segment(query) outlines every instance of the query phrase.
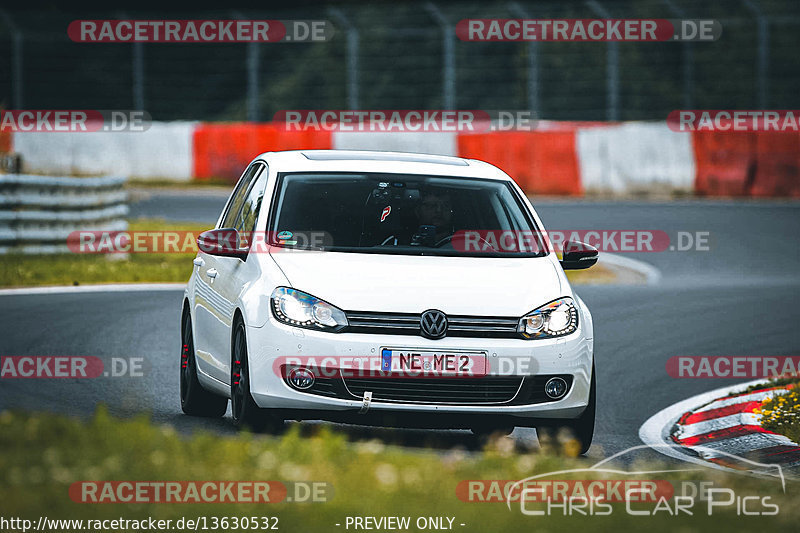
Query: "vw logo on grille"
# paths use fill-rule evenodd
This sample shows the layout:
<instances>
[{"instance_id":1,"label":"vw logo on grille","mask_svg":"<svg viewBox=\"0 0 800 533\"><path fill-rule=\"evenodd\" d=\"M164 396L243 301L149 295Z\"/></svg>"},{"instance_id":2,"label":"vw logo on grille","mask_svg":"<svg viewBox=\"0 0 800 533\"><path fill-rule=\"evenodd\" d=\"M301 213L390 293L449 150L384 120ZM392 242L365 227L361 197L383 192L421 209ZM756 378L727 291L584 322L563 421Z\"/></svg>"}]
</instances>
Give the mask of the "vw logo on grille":
<instances>
[{"instance_id":1,"label":"vw logo on grille","mask_svg":"<svg viewBox=\"0 0 800 533\"><path fill-rule=\"evenodd\" d=\"M421 332L423 336L432 339L438 339L445 336L448 328L448 322L446 316L442 311L436 310L428 310L422 313L420 320Z\"/></svg>"}]
</instances>

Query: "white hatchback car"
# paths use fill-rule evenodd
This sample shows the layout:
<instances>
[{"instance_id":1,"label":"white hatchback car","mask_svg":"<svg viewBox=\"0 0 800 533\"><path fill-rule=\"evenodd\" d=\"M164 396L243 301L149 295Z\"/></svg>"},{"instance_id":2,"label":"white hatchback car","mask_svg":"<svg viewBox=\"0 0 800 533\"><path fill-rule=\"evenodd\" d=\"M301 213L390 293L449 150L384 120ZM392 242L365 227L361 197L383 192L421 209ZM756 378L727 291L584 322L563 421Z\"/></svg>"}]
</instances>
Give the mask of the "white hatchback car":
<instances>
[{"instance_id":1,"label":"white hatchback car","mask_svg":"<svg viewBox=\"0 0 800 533\"><path fill-rule=\"evenodd\" d=\"M321 419L361 424L472 429L476 433L546 426L568 426L587 451L593 435L596 397L591 313L569 285L563 269L587 268L597 262L597 250L581 243L566 242L560 262L542 229L541 221L525 195L508 175L488 163L460 158L406 153L311 150L265 153L255 158L242 175L215 227L198 237L199 249L183 301L180 392L183 411L190 415L223 417L230 397L234 423L258 429L288 419Z\"/></svg>"}]
</instances>

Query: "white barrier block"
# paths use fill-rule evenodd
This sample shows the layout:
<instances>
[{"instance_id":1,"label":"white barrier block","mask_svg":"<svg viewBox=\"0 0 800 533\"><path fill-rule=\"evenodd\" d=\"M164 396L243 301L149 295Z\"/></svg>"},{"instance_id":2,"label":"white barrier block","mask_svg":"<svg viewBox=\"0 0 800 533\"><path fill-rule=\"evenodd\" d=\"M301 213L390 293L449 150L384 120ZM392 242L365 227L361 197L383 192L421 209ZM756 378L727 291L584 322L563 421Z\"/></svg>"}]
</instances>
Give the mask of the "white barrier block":
<instances>
[{"instance_id":1,"label":"white barrier block","mask_svg":"<svg viewBox=\"0 0 800 533\"><path fill-rule=\"evenodd\" d=\"M640 122L630 122L614 126L583 128L578 128L576 143L582 183L585 190L597 190L617 192L646 191L654 189L693 190L696 169L691 135L670 130L666 123Z\"/></svg>"},{"instance_id":2,"label":"white barrier block","mask_svg":"<svg viewBox=\"0 0 800 533\"><path fill-rule=\"evenodd\" d=\"M349 150L366 150L412 152L437 155L458 156L457 141L457 132L352 132L334 131L332 137L332 145L334 149Z\"/></svg>"},{"instance_id":3,"label":"white barrier block","mask_svg":"<svg viewBox=\"0 0 800 533\"><path fill-rule=\"evenodd\" d=\"M188 181L192 179L193 165L193 133L196 122L153 122L147 131L103 132L14 132L14 150L22 155L23 171L38 174L85 175L111 174L140 179L162 179L178 181Z\"/></svg>"}]
</instances>

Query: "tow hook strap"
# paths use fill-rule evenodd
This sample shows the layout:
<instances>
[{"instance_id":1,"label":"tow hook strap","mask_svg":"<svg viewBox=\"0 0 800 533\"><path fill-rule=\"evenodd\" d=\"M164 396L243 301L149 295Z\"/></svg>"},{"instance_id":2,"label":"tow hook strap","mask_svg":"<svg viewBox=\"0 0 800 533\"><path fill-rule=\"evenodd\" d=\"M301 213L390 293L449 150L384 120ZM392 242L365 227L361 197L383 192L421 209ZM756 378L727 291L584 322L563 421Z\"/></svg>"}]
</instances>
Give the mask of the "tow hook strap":
<instances>
[{"instance_id":1,"label":"tow hook strap","mask_svg":"<svg viewBox=\"0 0 800 533\"><path fill-rule=\"evenodd\" d=\"M359 414L365 414L369 409L371 403L372 397L372 391L365 391L364 393L362 405L360 411L359 409Z\"/></svg>"}]
</instances>

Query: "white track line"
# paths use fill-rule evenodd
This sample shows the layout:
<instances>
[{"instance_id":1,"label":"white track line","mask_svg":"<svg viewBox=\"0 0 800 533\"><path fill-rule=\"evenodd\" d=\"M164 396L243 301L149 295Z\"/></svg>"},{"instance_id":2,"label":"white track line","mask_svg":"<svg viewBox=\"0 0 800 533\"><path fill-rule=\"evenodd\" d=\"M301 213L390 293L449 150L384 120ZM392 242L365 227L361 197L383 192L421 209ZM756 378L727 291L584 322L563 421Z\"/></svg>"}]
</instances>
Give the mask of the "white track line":
<instances>
[{"instance_id":1,"label":"white track line","mask_svg":"<svg viewBox=\"0 0 800 533\"><path fill-rule=\"evenodd\" d=\"M0 289L0 296L48 294L77 293L129 292L170 291L182 291L186 288L186 283L132 283L128 284L109 284L65 286L29 287L4 289Z\"/></svg>"}]
</instances>

